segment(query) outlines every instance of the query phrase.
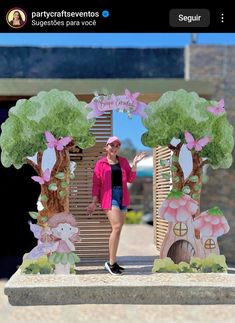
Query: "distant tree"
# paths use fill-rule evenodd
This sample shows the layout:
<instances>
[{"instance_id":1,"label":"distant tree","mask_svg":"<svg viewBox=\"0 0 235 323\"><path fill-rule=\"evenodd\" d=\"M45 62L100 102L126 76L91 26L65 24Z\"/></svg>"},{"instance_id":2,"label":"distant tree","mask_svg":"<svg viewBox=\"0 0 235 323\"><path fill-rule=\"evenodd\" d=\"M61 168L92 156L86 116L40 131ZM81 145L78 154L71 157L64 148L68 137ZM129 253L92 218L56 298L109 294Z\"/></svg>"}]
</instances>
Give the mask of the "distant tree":
<instances>
[{"instance_id":1,"label":"distant tree","mask_svg":"<svg viewBox=\"0 0 235 323\"><path fill-rule=\"evenodd\" d=\"M127 138L123 140L122 143L120 150L120 155L125 157L129 160L131 160L135 157L136 153L136 148L131 140L132 139Z\"/></svg>"}]
</instances>

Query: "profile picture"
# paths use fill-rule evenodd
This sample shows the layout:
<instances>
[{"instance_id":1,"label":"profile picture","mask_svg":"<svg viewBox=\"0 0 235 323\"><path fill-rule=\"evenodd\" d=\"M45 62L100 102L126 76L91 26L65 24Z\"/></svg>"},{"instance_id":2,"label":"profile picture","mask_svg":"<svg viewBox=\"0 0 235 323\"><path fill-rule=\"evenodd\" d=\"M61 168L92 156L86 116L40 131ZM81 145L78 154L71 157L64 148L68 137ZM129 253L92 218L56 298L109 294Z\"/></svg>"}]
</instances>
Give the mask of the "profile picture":
<instances>
[{"instance_id":1,"label":"profile picture","mask_svg":"<svg viewBox=\"0 0 235 323\"><path fill-rule=\"evenodd\" d=\"M9 10L6 16L6 20L9 26L16 29L21 28L25 25L27 20L27 16L24 10L20 8L13 8Z\"/></svg>"}]
</instances>

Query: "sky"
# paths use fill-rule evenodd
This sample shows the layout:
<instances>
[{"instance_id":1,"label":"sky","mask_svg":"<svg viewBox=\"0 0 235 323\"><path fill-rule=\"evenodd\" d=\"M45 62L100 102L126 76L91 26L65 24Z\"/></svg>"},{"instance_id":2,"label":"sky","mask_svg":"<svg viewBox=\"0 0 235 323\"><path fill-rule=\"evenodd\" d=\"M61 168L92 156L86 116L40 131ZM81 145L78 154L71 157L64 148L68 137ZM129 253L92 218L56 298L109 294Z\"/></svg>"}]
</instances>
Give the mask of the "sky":
<instances>
[{"instance_id":1,"label":"sky","mask_svg":"<svg viewBox=\"0 0 235 323\"><path fill-rule=\"evenodd\" d=\"M124 33L68 33L36 33L32 34L20 33L0 33L0 46L38 46L49 47L53 46L84 47L134 47L138 48L163 47L184 47L191 43L192 34L188 33ZM135 146L139 151L147 149L147 147L143 146L140 139L142 134L147 131L142 124L140 117L135 116L130 120L125 113L115 113L113 123L113 134L117 136L122 140L126 138L130 138ZM235 33L199 33L196 38L198 44L235 45Z\"/></svg>"}]
</instances>

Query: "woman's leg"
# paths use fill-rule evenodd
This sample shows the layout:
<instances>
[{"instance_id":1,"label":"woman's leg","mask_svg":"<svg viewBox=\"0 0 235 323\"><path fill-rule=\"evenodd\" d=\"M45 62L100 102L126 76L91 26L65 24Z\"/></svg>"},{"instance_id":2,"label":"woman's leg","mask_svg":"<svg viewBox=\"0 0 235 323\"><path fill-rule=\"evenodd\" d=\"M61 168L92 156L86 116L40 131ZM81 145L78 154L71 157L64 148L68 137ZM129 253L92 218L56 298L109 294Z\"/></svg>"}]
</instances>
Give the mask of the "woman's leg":
<instances>
[{"instance_id":1,"label":"woman's leg","mask_svg":"<svg viewBox=\"0 0 235 323\"><path fill-rule=\"evenodd\" d=\"M119 241L120 236L123 224L124 224L125 217L125 213L120 211L120 209L116 207L112 207L112 210L111 210L106 213L107 215L112 228L112 231L110 235L109 242L109 261L111 265L115 263L116 261L116 257Z\"/></svg>"}]
</instances>

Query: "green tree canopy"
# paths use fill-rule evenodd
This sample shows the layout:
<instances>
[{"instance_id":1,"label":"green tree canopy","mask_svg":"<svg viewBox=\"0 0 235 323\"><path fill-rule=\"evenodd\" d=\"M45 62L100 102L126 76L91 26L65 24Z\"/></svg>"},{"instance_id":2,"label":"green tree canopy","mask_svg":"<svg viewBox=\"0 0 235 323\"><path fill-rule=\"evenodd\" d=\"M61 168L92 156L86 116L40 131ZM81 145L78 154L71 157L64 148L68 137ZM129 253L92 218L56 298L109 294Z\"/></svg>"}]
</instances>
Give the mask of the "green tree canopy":
<instances>
[{"instance_id":1,"label":"green tree canopy","mask_svg":"<svg viewBox=\"0 0 235 323\"><path fill-rule=\"evenodd\" d=\"M216 105L217 101L209 101L200 97L194 92L188 92L182 89L177 91L169 91L163 94L158 101L151 102L145 111L148 117L142 120L144 125L149 130L142 135L142 143L146 146L152 147L169 145L173 137L185 142L184 133L186 131L190 132L196 141L205 136L208 136L212 139L210 143L205 146L199 154L202 157L207 158L210 165L214 168L227 168L231 166L232 160L232 152L234 144L233 133L233 128L229 123L225 112L216 116L207 110L207 107Z\"/></svg>"},{"instance_id":2,"label":"green tree canopy","mask_svg":"<svg viewBox=\"0 0 235 323\"><path fill-rule=\"evenodd\" d=\"M1 125L2 133L0 139L0 145L2 150L1 157L2 164L6 167L13 165L19 169L26 161L26 157L31 156L38 152L46 149L46 141L44 135L44 131L49 131L57 138L68 136L72 137L75 145L83 149L95 145L95 137L88 131L94 123L96 119L87 120L86 116L91 111L86 108L86 102L79 101L70 91L61 91L54 89L47 92L44 91L29 99L21 99L16 102L16 105L9 110L9 118Z\"/></svg>"}]
</instances>

